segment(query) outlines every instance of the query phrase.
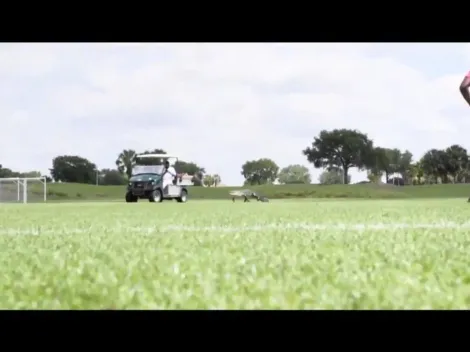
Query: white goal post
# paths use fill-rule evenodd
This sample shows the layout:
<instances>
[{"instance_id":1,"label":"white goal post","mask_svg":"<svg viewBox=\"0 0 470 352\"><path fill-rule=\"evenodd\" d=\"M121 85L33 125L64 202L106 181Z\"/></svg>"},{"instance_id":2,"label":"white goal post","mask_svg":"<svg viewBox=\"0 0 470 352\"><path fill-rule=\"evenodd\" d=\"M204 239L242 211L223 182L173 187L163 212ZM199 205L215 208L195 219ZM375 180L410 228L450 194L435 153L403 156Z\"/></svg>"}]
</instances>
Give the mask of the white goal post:
<instances>
[{"instance_id":1,"label":"white goal post","mask_svg":"<svg viewBox=\"0 0 470 352\"><path fill-rule=\"evenodd\" d=\"M47 200L47 180L45 176L41 177L27 177L5 178L0 178L0 203L5 202L22 202L24 203L41 201L46 202ZM32 185L36 183L36 188Z\"/></svg>"}]
</instances>

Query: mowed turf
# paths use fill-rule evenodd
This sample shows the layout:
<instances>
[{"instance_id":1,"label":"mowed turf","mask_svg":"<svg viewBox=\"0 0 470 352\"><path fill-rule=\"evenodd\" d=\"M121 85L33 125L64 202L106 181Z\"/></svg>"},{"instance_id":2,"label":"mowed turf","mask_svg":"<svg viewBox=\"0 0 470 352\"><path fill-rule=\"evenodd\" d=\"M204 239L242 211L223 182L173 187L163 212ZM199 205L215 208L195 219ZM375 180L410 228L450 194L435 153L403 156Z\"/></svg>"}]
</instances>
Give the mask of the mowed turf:
<instances>
[{"instance_id":1,"label":"mowed turf","mask_svg":"<svg viewBox=\"0 0 470 352\"><path fill-rule=\"evenodd\" d=\"M0 308L29 309L445 309L470 307L470 206L464 200L424 201L306 201L274 201L270 203L218 201L196 201L183 204L168 202L157 204L142 202L135 204L107 203L0 205Z\"/></svg>"}]
</instances>

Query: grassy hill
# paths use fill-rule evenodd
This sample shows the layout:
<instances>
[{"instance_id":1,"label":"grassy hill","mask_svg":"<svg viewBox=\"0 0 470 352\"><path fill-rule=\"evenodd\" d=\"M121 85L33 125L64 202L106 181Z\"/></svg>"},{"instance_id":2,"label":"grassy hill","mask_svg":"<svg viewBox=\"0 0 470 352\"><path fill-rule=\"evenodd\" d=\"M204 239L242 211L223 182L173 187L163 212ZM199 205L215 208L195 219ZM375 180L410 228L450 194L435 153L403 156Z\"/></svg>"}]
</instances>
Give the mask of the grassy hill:
<instances>
[{"instance_id":1,"label":"grassy hill","mask_svg":"<svg viewBox=\"0 0 470 352\"><path fill-rule=\"evenodd\" d=\"M430 185L398 187L390 185L360 184L356 185L286 185L252 186L251 189L272 199L297 198L338 198L383 199L430 198L464 198L470 196L470 185L464 184ZM48 200L124 200L125 186L101 186L81 184L65 183L61 184L48 184ZM215 188L189 187L190 199L230 199L228 192L243 187L225 187ZM39 198L42 194L41 185L31 184L30 193Z\"/></svg>"}]
</instances>

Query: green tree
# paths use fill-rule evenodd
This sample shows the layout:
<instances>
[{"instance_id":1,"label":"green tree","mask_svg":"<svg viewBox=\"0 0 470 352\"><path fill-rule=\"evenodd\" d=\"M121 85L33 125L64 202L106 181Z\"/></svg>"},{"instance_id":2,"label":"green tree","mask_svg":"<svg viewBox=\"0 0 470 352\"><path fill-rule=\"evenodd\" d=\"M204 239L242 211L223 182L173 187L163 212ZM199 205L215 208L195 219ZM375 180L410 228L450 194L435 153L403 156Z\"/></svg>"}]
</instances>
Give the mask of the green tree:
<instances>
[{"instance_id":1,"label":"green tree","mask_svg":"<svg viewBox=\"0 0 470 352\"><path fill-rule=\"evenodd\" d=\"M367 171L367 179L372 183L380 183L381 179L383 175L382 171L374 169L372 169Z\"/></svg>"},{"instance_id":2,"label":"green tree","mask_svg":"<svg viewBox=\"0 0 470 352\"><path fill-rule=\"evenodd\" d=\"M284 168L279 172L278 179L280 183L285 184L311 184L311 176L307 167L297 164L294 165L290 165Z\"/></svg>"},{"instance_id":3,"label":"green tree","mask_svg":"<svg viewBox=\"0 0 470 352\"><path fill-rule=\"evenodd\" d=\"M379 170L385 174L386 182L388 182L391 174L397 173L401 174L405 180L409 174L413 156L412 153L407 150L403 152L396 148L392 149L379 147L373 149L374 150L371 168L372 173L377 174Z\"/></svg>"},{"instance_id":4,"label":"green tree","mask_svg":"<svg viewBox=\"0 0 470 352\"><path fill-rule=\"evenodd\" d=\"M176 171L179 173L184 173L190 175L198 175L202 178L205 173L205 168L198 165L196 163L190 162L181 161L179 160L179 161L175 162L174 166Z\"/></svg>"},{"instance_id":5,"label":"green tree","mask_svg":"<svg viewBox=\"0 0 470 352\"><path fill-rule=\"evenodd\" d=\"M208 174L205 174L203 178L203 182L206 187L210 187L214 185L214 177L212 175Z\"/></svg>"},{"instance_id":6,"label":"green tree","mask_svg":"<svg viewBox=\"0 0 470 352\"><path fill-rule=\"evenodd\" d=\"M42 177L41 172L37 171L31 171L20 173L22 172L15 172L8 168L2 168L2 165L0 165L0 178L20 177L29 178ZM52 180L50 177L46 176L46 182L50 182Z\"/></svg>"},{"instance_id":7,"label":"green tree","mask_svg":"<svg viewBox=\"0 0 470 352\"><path fill-rule=\"evenodd\" d=\"M275 181L277 177L279 169L277 165L273 160L265 158L256 160L248 161L243 164L241 173L244 177L246 181L245 183L251 185L271 183Z\"/></svg>"},{"instance_id":8,"label":"green tree","mask_svg":"<svg viewBox=\"0 0 470 352\"><path fill-rule=\"evenodd\" d=\"M425 174L420 162L416 162L411 164L409 168L408 175L411 180L413 184L418 184L418 185L423 183L423 179L425 175Z\"/></svg>"},{"instance_id":9,"label":"green tree","mask_svg":"<svg viewBox=\"0 0 470 352\"><path fill-rule=\"evenodd\" d=\"M78 156L63 155L55 157L52 162L53 166L50 170L52 178L56 181L67 182L94 184L96 181L96 172L97 168L95 164L85 158Z\"/></svg>"},{"instance_id":10,"label":"green tree","mask_svg":"<svg viewBox=\"0 0 470 352\"><path fill-rule=\"evenodd\" d=\"M435 179L435 183L439 177L442 183L449 183L449 176L451 176L452 182L461 182L466 180L469 167L469 157L466 149L459 145L452 145L444 150L432 149L425 153L421 159L420 164L425 174Z\"/></svg>"},{"instance_id":11,"label":"green tree","mask_svg":"<svg viewBox=\"0 0 470 352\"><path fill-rule=\"evenodd\" d=\"M397 165L396 170L397 173L401 174L401 175L405 182L405 184L411 184L411 181L412 177L410 177L412 163L413 155L410 151L406 150L404 152L400 152L400 153Z\"/></svg>"},{"instance_id":12,"label":"green tree","mask_svg":"<svg viewBox=\"0 0 470 352\"><path fill-rule=\"evenodd\" d=\"M29 177L31 178L42 177L41 172L37 171L27 171L29 172L20 173L21 176L19 177L25 177L25 178Z\"/></svg>"},{"instance_id":13,"label":"green tree","mask_svg":"<svg viewBox=\"0 0 470 352\"><path fill-rule=\"evenodd\" d=\"M221 181L221 179L220 175L216 174L213 175L214 181L214 187L218 187L216 186L220 185Z\"/></svg>"},{"instance_id":14,"label":"green tree","mask_svg":"<svg viewBox=\"0 0 470 352\"><path fill-rule=\"evenodd\" d=\"M104 169L99 172L100 177L99 178L99 184L104 185L123 185L127 184L128 180L127 175L123 175L122 173L117 170L108 169Z\"/></svg>"},{"instance_id":15,"label":"green tree","mask_svg":"<svg viewBox=\"0 0 470 352\"><path fill-rule=\"evenodd\" d=\"M465 173L469 165L469 159L468 154L466 149L459 145L452 145L445 150L447 157L447 171L452 177L453 182L461 182L462 174Z\"/></svg>"},{"instance_id":16,"label":"green tree","mask_svg":"<svg viewBox=\"0 0 470 352\"><path fill-rule=\"evenodd\" d=\"M347 183L349 179L348 174L350 168L355 167L361 170L374 164L374 153L373 142L369 139L367 135L356 130L340 129L336 129L331 131L324 130L320 132L319 136L314 138L311 147L307 147L303 152L309 162L313 164L315 168L338 167L343 170L343 182Z\"/></svg>"},{"instance_id":17,"label":"green tree","mask_svg":"<svg viewBox=\"0 0 470 352\"><path fill-rule=\"evenodd\" d=\"M203 177L203 184L208 187L217 187L218 184L220 184L220 180L221 180L220 176L217 174L212 175L208 174L205 174Z\"/></svg>"},{"instance_id":18,"label":"green tree","mask_svg":"<svg viewBox=\"0 0 470 352\"><path fill-rule=\"evenodd\" d=\"M320 174L319 179L320 184L327 185L338 184L342 184L345 182L344 179L343 171L341 168L337 167L329 167L329 168ZM351 180L351 176L349 175L346 183L349 184Z\"/></svg>"},{"instance_id":19,"label":"green tree","mask_svg":"<svg viewBox=\"0 0 470 352\"><path fill-rule=\"evenodd\" d=\"M385 182L388 182L390 175L394 173L395 169L394 165L392 161L396 155L393 149L378 147L374 148L374 153L375 163L372 165L371 170L372 174L378 175L380 173L385 173Z\"/></svg>"},{"instance_id":20,"label":"green tree","mask_svg":"<svg viewBox=\"0 0 470 352\"><path fill-rule=\"evenodd\" d=\"M135 165L135 159L136 153L134 150L130 149L125 149L119 154L117 159L115 162L116 165L118 170L121 174L126 174L128 178L130 178L132 174L132 170L134 165Z\"/></svg>"},{"instance_id":21,"label":"green tree","mask_svg":"<svg viewBox=\"0 0 470 352\"><path fill-rule=\"evenodd\" d=\"M437 183L439 177L443 183L447 183L448 177L447 178L448 173L449 157L445 151L436 149L431 149L424 154L420 161L420 164L425 174L433 178L435 183Z\"/></svg>"},{"instance_id":22,"label":"green tree","mask_svg":"<svg viewBox=\"0 0 470 352\"><path fill-rule=\"evenodd\" d=\"M462 170L460 174L459 173L459 178L458 182L463 183L470 183L470 169L468 166L466 169Z\"/></svg>"},{"instance_id":23,"label":"green tree","mask_svg":"<svg viewBox=\"0 0 470 352\"><path fill-rule=\"evenodd\" d=\"M19 177L19 173L15 172L8 168L6 168L0 167L0 177L3 178Z\"/></svg>"}]
</instances>

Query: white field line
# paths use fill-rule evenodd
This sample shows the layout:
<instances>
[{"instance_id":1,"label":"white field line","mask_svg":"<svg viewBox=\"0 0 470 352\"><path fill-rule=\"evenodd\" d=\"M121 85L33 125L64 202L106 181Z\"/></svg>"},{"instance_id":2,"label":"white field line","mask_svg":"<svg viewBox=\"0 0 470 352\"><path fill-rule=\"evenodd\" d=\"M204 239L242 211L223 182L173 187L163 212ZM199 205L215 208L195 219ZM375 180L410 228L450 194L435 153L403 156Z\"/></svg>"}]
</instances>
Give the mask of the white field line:
<instances>
[{"instance_id":1,"label":"white field line","mask_svg":"<svg viewBox=\"0 0 470 352\"><path fill-rule=\"evenodd\" d=\"M295 230L312 231L329 231L333 230L354 231L380 231L403 230L429 229L432 230L463 230L470 229L470 222L465 223L445 222L437 223L362 223L358 224L338 223L333 224L331 223L318 224L312 223L291 223L248 225L232 226L205 226L173 225L146 227L123 226L123 225L104 228L68 228L64 227L60 228L0 228L0 235L10 236L23 235L57 235L59 234L68 235L98 233L102 232L109 233L126 233L147 235L161 233L190 232L206 232L225 233L248 232L259 232L269 230L273 230L290 231Z\"/></svg>"},{"instance_id":2,"label":"white field line","mask_svg":"<svg viewBox=\"0 0 470 352\"><path fill-rule=\"evenodd\" d=\"M204 232L232 232L251 231L280 230L303 230L314 231L337 230L352 230L356 231L375 230L424 229L453 229L457 230L464 229L470 229L470 222L464 223L443 222L441 223L417 224L409 223L383 223L369 224L365 223L361 224L334 224L328 223L324 224L302 223L270 224L246 226L195 226L173 225L167 226L161 229L165 231Z\"/></svg>"}]
</instances>

